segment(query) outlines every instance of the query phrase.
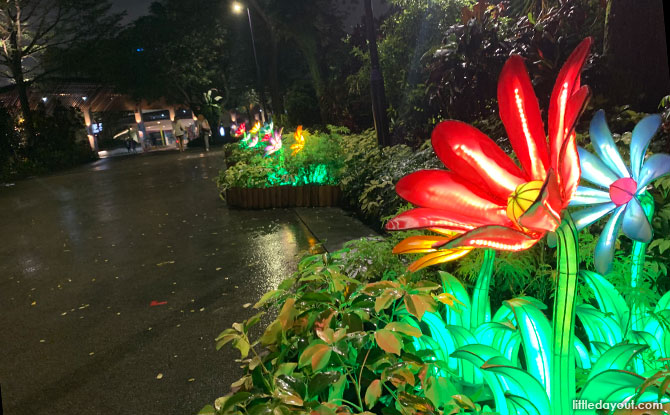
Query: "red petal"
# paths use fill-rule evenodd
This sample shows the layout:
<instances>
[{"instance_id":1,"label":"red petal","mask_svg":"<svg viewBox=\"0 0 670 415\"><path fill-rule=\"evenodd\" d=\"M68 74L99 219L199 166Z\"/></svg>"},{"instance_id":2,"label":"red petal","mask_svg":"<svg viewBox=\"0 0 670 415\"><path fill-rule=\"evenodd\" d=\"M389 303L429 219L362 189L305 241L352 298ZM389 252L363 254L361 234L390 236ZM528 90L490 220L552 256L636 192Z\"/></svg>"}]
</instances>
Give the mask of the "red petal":
<instances>
[{"instance_id":1,"label":"red petal","mask_svg":"<svg viewBox=\"0 0 670 415\"><path fill-rule=\"evenodd\" d=\"M549 163L546 135L541 117L539 104L521 56L512 56L507 61L501 73L498 84L498 98L500 115L509 137L512 146L529 180L544 180Z\"/></svg>"},{"instance_id":2,"label":"red petal","mask_svg":"<svg viewBox=\"0 0 670 415\"><path fill-rule=\"evenodd\" d=\"M432 136L432 144L438 156L448 168L472 184L472 188L487 189L498 199L505 200L515 190L518 185L527 181L521 171L507 154L502 151L490 138L477 129L467 124L457 121L446 121L439 124L434 130Z\"/></svg>"},{"instance_id":3,"label":"red petal","mask_svg":"<svg viewBox=\"0 0 670 415\"><path fill-rule=\"evenodd\" d=\"M489 217L473 216L463 209L460 210L456 209L444 210L425 208L416 208L403 213L390 220L385 227L389 230L402 230L428 228L438 228L462 232L474 229L476 227L491 223L505 225L512 223L507 217L505 212L505 208L500 208L500 210L495 216Z\"/></svg>"},{"instance_id":4,"label":"red petal","mask_svg":"<svg viewBox=\"0 0 670 415\"><path fill-rule=\"evenodd\" d=\"M499 210L507 204L506 199L495 200L483 191L477 189L453 172L442 170L421 170L403 177L396 185L396 191L400 197L417 206L444 210L448 211L466 209L473 215L478 215L484 217L497 214Z\"/></svg>"},{"instance_id":5,"label":"red petal","mask_svg":"<svg viewBox=\"0 0 670 415\"><path fill-rule=\"evenodd\" d=\"M569 100L580 88L580 75L581 71L589 52L592 42L592 38L587 38L580 43L570 56L559 73L551 95L548 120L549 124L549 136L551 167L558 171L558 167L560 158L560 151L563 145L564 141L569 135L571 129L566 124L566 119L567 107Z\"/></svg>"},{"instance_id":6,"label":"red petal","mask_svg":"<svg viewBox=\"0 0 670 415\"><path fill-rule=\"evenodd\" d=\"M588 87L584 86L577 91L569 100L566 112L565 124L569 135L566 136L559 154L560 165L556 171L559 173L558 179L562 197L562 208L567 207L577 188L580 178L581 172L574 128L586 105L591 94Z\"/></svg>"},{"instance_id":7,"label":"red petal","mask_svg":"<svg viewBox=\"0 0 670 415\"><path fill-rule=\"evenodd\" d=\"M519 219L520 225L537 232L544 232L553 231L557 228L561 221L562 198L556 175L551 169L547 174L547 179L544 184L537 199Z\"/></svg>"},{"instance_id":8,"label":"red petal","mask_svg":"<svg viewBox=\"0 0 670 415\"><path fill-rule=\"evenodd\" d=\"M478 228L459 237L446 244L446 248L452 248L460 246L485 247L499 250L514 251L524 250L529 248L539 241L543 234L535 235L528 234L511 228L500 226L486 226Z\"/></svg>"}]
</instances>

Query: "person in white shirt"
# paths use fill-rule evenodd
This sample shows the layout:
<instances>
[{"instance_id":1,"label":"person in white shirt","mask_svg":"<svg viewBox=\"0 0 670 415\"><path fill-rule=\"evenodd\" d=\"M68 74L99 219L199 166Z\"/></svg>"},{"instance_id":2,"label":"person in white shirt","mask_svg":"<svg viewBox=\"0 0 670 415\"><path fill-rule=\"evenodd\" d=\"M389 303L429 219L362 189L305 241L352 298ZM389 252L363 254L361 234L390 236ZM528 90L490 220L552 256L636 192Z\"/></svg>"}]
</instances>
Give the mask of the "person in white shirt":
<instances>
[{"instance_id":1,"label":"person in white shirt","mask_svg":"<svg viewBox=\"0 0 670 415\"><path fill-rule=\"evenodd\" d=\"M174 118L176 119L172 122L173 132L173 133L176 138L177 142L180 152L184 152L184 140L185 130L181 121L181 120Z\"/></svg>"}]
</instances>

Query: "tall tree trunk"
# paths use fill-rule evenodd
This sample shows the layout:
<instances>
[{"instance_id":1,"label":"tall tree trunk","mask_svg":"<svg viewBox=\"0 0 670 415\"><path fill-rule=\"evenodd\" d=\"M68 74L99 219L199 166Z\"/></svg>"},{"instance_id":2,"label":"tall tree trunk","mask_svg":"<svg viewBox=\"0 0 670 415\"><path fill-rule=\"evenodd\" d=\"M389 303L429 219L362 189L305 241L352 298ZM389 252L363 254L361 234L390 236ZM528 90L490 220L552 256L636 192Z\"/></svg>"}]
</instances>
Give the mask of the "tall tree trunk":
<instances>
[{"instance_id":1,"label":"tall tree trunk","mask_svg":"<svg viewBox=\"0 0 670 415\"><path fill-rule=\"evenodd\" d=\"M295 40L301 51L308 67L318 102L322 122L326 123L330 122L330 115L327 103L326 90L326 85L324 80L320 61L317 54L317 47L315 39L310 36L301 36L297 33L294 33Z\"/></svg>"},{"instance_id":2,"label":"tall tree trunk","mask_svg":"<svg viewBox=\"0 0 670 415\"><path fill-rule=\"evenodd\" d=\"M608 0L605 30L604 53L607 60L610 76L610 97L616 100L617 104L631 104L635 110L654 112L661 98L670 93L670 81L663 9L663 0Z\"/></svg>"},{"instance_id":3,"label":"tall tree trunk","mask_svg":"<svg viewBox=\"0 0 670 415\"><path fill-rule=\"evenodd\" d=\"M277 37L271 29L270 33L271 39L271 49L272 53L270 63L268 82L272 103L273 110L276 116L282 116L284 113L284 105L283 98L280 92L278 72L279 49Z\"/></svg>"},{"instance_id":4,"label":"tall tree trunk","mask_svg":"<svg viewBox=\"0 0 670 415\"><path fill-rule=\"evenodd\" d=\"M268 78L268 85L270 92L272 103L272 107L274 115L284 115L284 104L280 89L278 73L279 50L278 39L278 32L273 21L265 12L264 8L255 0L250 0L250 4L256 13L260 16L266 27L270 36L271 44L271 51L270 64Z\"/></svg>"},{"instance_id":5,"label":"tall tree trunk","mask_svg":"<svg viewBox=\"0 0 670 415\"><path fill-rule=\"evenodd\" d=\"M15 82L19 99L22 114L24 121L24 127L26 135L25 140L28 145L32 145L35 135L27 88L29 87L25 82L22 65L22 57L20 51L20 46L18 43L18 36L15 30L10 34L10 41L13 51L12 60L10 69L12 77Z\"/></svg>"}]
</instances>

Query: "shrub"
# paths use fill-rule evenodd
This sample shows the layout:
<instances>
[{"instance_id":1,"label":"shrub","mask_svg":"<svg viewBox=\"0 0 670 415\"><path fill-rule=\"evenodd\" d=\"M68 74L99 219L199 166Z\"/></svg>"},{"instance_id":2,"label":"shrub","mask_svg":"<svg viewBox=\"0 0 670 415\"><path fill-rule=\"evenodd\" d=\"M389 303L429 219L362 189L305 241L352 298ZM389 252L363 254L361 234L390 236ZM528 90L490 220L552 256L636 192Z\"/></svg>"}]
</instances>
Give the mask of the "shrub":
<instances>
[{"instance_id":1,"label":"shrub","mask_svg":"<svg viewBox=\"0 0 670 415\"><path fill-rule=\"evenodd\" d=\"M344 197L349 206L360 212L365 220L375 226L379 227L381 218L387 217L396 212L405 203L395 194L395 184L403 176L413 171L424 168L436 168L441 165L427 141L417 152L405 145L400 145L382 148L378 147L374 131L369 130L361 134L345 136L341 139L342 152L345 156L340 181Z\"/></svg>"},{"instance_id":2,"label":"shrub","mask_svg":"<svg viewBox=\"0 0 670 415\"><path fill-rule=\"evenodd\" d=\"M73 108L66 108L58 104L54 109L52 114L48 114L43 106L34 111L33 120L35 136L29 139L23 136L23 131L21 124L17 126L11 116L3 110L0 114L0 160L3 164L0 173L0 177L6 179L46 173L75 166L96 159L96 155L90 148L81 114Z\"/></svg>"},{"instance_id":3,"label":"shrub","mask_svg":"<svg viewBox=\"0 0 670 415\"><path fill-rule=\"evenodd\" d=\"M16 164L18 160L17 154L20 149L20 144L21 138L19 133L14 124L14 120L11 114L4 109L0 107L0 180L9 179L14 173L16 168Z\"/></svg>"},{"instance_id":4,"label":"shrub","mask_svg":"<svg viewBox=\"0 0 670 415\"><path fill-rule=\"evenodd\" d=\"M329 132L304 133L306 143L303 149L295 154L291 151L291 146L294 142L292 133L284 134L282 149L276 153L266 156L264 151L265 145L260 143L254 148L244 148L238 143L229 144L225 146L226 161L228 168L220 172L217 182L219 188L223 191L232 187L242 187L253 188L292 185L297 186L315 184L326 184L333 185L339 183L339 176L343 161L340 144L341 138L340 133L346 131L329 126Z\"/></svg>"},{"instance_id":5,"label":"shrub","mask_svg":"<svg viewBox=\"0 0 670 415\"><path fill-rule=\"evenodd\" d=\"M230 342L240 352L245 375L232 385L234 394L215 400L214 406L206 406L200 414L255 413L290 413L296 410L320 414L361 413L367 410L377 413L397 413L404 408L411 413L432 413L439 407L447 412L465 407L476 409L459 385L439 376L440 372L450 370L429 352L416 350L414 339L422 334L410 316L421 317L426 310L437 310L444 307L445 298L435 296L433 292L440 289L434 274L391 275L387 273L369 272L368 263L382 269L386 266L367 256L372 241L351 242L345 249L332 254L306 256L300 263L298 271L275 290L265 294L253 308L265 310L221 333L217 338L217 350ZM277 311L279 315L264 331L259 339L250 338L250 330L259 323L263 314Z\"/></svg>"}]
</instances>

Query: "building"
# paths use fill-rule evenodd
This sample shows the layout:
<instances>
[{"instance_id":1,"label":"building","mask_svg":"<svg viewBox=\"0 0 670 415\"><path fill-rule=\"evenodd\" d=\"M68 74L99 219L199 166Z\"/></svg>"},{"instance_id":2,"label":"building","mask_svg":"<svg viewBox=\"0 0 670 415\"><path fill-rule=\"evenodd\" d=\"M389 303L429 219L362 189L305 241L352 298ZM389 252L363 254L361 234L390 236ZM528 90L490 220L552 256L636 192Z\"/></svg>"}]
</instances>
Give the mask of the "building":
<instances>
[{"instance_id":1,"label":"building","mask_svg":"<svg viewBox=\"0 0 670 415\"><path fill-rule=\"evenodd\" d=\"M175 118L184 120L185 126L190 128L194 123L195 117L190 109L168 104L162 100L151 102L144 100L138 101L129 96L115 92L113 88L95 83L71 81L51 82L50 84L29 89L29 100L31 108L35 109L40 105L44 105L49 112L58 104L79 109L83 115L91 148L96 151L99 149L98 142L102 137L116 137L123 140L123 132L134 126L138 132L140 142L155 145L173 145L172 122ZM18 93L14 87L8 86L0 89L0 106L7 108L20 108ZM113 126L104 121L110 119L109 114L115 114Z\"/></svg>"}]
</instances>

